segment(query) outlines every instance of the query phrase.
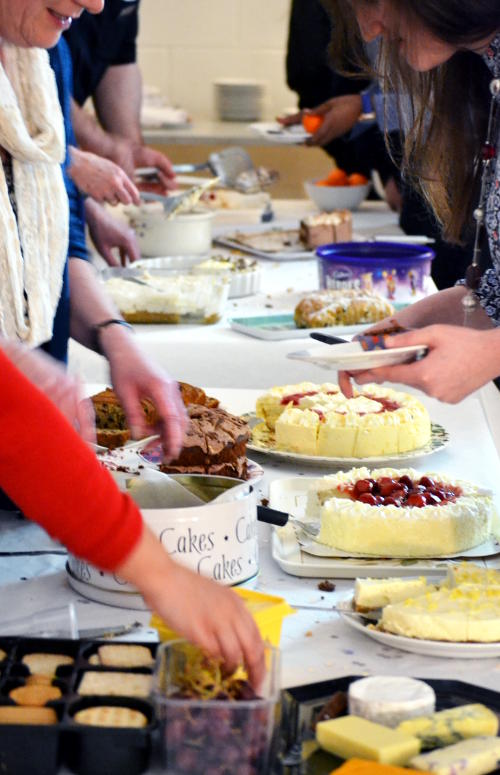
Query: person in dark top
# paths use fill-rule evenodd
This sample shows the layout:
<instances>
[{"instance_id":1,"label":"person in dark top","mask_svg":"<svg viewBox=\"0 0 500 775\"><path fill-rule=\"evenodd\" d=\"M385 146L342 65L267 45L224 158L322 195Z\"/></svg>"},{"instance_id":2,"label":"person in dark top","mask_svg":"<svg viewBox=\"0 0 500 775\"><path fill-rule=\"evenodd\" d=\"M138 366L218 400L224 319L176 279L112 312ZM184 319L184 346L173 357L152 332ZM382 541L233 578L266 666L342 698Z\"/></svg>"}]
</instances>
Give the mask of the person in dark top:
<instances>
[{"instance_id":1,"label":"person in dark top","mask_svg":"<svg viewBox=\"0 0 500 775\"><path fill-rule=\"evenodd\" d=\"M389 181L389 189L386 185L387 200L391 201L389 191L394 192L392 181L397 183L399 194L396 200L400 216L400 226L407 235L424 235L435 241L433 246L436 256L432 264L432 277L438 289L451 287L463 276L470 261L472 246L470 240L464 245L451 244L443 239L440 226L424 200L407 181L401 180L397 166L393 163L387 151L382 129L374 123L370 128L363 127L363 131L348 131L332 140L332 132L322 127L318 132L319 141L313 138L311 144L318 144L337 161L338 166L349 172L354 171L369 175L372 169L377 169L384 184ZM334 114L343 107L335 100L362 93L369 85L369 81L340 75L329 63L329 47L332 29L332 17L323 6L321 0L292 0L287 55L287 81L289 86L298 93L300 110L310 108L315 112L323 112L328 108ZM390 137L394 159L398 160L399 132L391 132ZM351 127L355 125L358 116L353 115ZM359 100L358 114L364 110ZM489 259L486 254L484 260L487 265Z\"/></svg>"},{"instance_id":2,"label":"person in dark top","mask_svg":"<svg viewBox=\"0 0 500 775\"><path fill-rule=\"evenodd\" d=\"M174 187L175 175L169 160L163 153L144 145L140 125L140 113L142 97L142 80L136 59L136 44L138 29L139 0L107 0L103 11L98 17L84 12L65 34L74 63L72 119L79 146L115 162L132 178L136 167L156 167L160 181L166 189ZM100 126L81 108L88 98L92 98Z\"/></svg>"},{"instance_id":3,"label":"person in dark top","mask_svg":"<svg viewBox=\"0 0 500 775\"><path fill-rule=\"evenodd\" d=\"M342 75L334 70L329 63L328 47L331 36L331 22L330 17L319 0L292 0L290 16L286 61L287 85L298 94L298 105L300 109L314 109L332 98L361 92L369 86L370 82L362 78L353 78ZM392 177L398 177L398 170L390 158L385 147L383 135L375 123L356 136L351 136L350 130L323 146L324 150L335 159L337 165L348 173L359 172L369 177L373 168L378 171L384 184Z\"/></svg>"}]
</instances>

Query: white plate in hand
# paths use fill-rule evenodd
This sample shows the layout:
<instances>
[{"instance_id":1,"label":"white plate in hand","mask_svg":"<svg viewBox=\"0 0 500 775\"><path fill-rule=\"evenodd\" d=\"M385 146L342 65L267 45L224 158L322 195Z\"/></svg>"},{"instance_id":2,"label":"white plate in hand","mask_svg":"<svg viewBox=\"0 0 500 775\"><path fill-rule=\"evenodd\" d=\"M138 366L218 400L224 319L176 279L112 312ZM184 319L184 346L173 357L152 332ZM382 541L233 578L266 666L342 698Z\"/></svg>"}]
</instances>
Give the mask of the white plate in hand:
<instances>
[{"instance_id":1,"label":"white plate in hand","mask_svg":"<svg viewBox=\"0 0 500 775\"><path fill-rule=\"evenodd\" d=\"M307 132L301 124L297 124L289 126L284 126L277 122L257 122L250 125L250 129L265 137L269 140L277 143L286 144L297 144L304 143L307 138L311 137L311 133Z\"/></svg>"},{"instance_id":2,"label":"white plate in hand","mask_svg":"<svg viewBox=\"0 0 500 775\"><path fill-rule=\"evenodd\" d=\"M389 366L413 361L426 355L427 349L424 345L417 345L388 349L381 349L365 351L359 342L348 342L334 345L325 345L288 353L287 358L304 361L329 369L350 371L372 369L384 366Z\"/></svg>"},{"instance_id":3,"label":"white plate in hand","mask_svg":"<svg viewBox=\"0 0 500 775\"><path fill-rule=\"evenodd\" d=\"M390 646L404 651L436 657L469 659L488 658L500 657L500 642L483 643L475 642L459 642L437 641L407 637L377 630L366 621L352 616L353 606L353 600L352 596L347 599L337 603L337 609L345 623L386 646ZM341 613L343 608L346 613Z\"/></svg>"}]
</instances>

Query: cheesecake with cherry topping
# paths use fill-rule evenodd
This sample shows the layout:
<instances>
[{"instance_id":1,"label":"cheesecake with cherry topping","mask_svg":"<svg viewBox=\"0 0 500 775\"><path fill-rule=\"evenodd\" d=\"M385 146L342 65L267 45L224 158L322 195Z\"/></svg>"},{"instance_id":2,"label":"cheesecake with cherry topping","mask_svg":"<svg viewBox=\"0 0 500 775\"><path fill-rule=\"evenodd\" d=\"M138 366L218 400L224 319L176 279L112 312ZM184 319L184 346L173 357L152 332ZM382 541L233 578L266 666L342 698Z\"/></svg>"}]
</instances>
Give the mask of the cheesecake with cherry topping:
<instances>
[{"instance_id":1,"label":"cheesecake with cherry topping","mask_svg":"<svg viewBox=\"0 0 500 775\"><path fill-rule=\"evenodd\" d=\"M469 482L434 473L422 474L412 469L397 469L388 468L371 471L366 468L356 468L346 472L340 472L323 478L316 489L308 495L308 516L314 518L320 517L321 528L317 541L345 552L383 557L420 558L446 556L472 548L486 541L490 537L493 515L493 503L490 494Z\"/></svg>"},{"instance_id":2,"label":"cheesecake with cherry topping","mask_svg":"<svg viewBox=\"0 0 500 775\"><path fill-rule=\"evenodd\" d=\"M410 394L373 384L354 391L354 398L346 398L335 383L325 383L321 385L306 382L298 384L273 388L257 400L256 415L265 421L265 426L254 429L254 435L258 439L261 432L275 434L273 439L276 449L314 456L364 458L395 455L423 447L431 438L431 424L427 410L419 400Z\"/></svg>"}]
</instances>

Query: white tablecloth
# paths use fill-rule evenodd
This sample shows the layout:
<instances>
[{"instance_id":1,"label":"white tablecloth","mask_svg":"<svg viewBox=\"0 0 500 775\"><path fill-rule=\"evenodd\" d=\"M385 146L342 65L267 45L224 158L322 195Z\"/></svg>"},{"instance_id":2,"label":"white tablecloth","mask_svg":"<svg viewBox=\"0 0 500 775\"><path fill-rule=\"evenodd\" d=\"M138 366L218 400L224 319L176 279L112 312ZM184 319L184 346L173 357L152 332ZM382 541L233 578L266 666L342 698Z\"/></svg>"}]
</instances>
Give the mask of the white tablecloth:
<instances>
[{"instance_id":1,"label":"white tablecloth","mask_svg":"<svg viewBox=\"0 0 500 775\"><path fill-rule=\"evenodd\" d=\"M286 574L272 559L270 549L271 529L266 525L259 525L260 574L248 585L265 593L283 596L294 605L319 605L324 611L299 610L283 622L282 646L283 687L313 682L349 674L370 673L395 674L440 678L464 677L470 682L500 690L500 659L470 660L446 659L412 654L381 645L349 627L336 613L328 609L352 590L352 580L337 580L334 593L319 592L316 579L306 579ZM69 589L64 571L65 557L61 555L40 555L25 557L0 557L0 618L11 618L16 611L27 613L71 601L75 601L80 627L107 626L138 620L146 624L149 616L143 612L124 610L90 602ZM448 447L428 458L416 459L414 467L421 471L437 470L470 479L496 490L500 475L500 466L495 447L498 425L491 434L486 418L493 415L500 403L496 390L489 387L467 399L458 407L441 404L433 399L424 398L433 420L443 425L450 432L451 441ZM0 520L2 551L60 550L38 526L11 517ZM265 468L265 476L258 486L258 499L267 496L270 481L283 476L326 474L324 469L271 462L262 455L254 456ZM207 388L208 392L219 397L224 406L236 413L252 409L259 391Z\"/></svg>"},{"instance_id":2,"label":"white tablecloth","mask_svg":"<svg viewBox=\"0 0 500 775\"><path fill-rule=\"evenodd\" d=\"M224 319L219 324L206 326L139 325L134 327L138 341L145 352L178 379L195 384L212 384L222 387L260 388L283 383L283 365L287 353L301 348L305 340L261 341L230 329L227 318L293 312L297 293L319 288L316 260L294 261L273 261L264 259L259 262L262 272L261 292L255 296L228 301ZM400 234L396 216L381 202L366 202L359 211L353 212L353 227L356 234L369 238L376 234ZM86 381L109 381L107 362L102 357L71 341L69 367ZM296 229L300 217L314 210L312 204L305 200L274 202L277 220L270 225ZM298 382L306 379L323 381L324 373L318 368L295 362L288 361L286 366L289 382ZM217 226L216 231L233 230L245 227L245 223L238 223L237 210L231 213L232 226ZM222 212L221 221L226 217Z\"/></svg>"}]
</instances>

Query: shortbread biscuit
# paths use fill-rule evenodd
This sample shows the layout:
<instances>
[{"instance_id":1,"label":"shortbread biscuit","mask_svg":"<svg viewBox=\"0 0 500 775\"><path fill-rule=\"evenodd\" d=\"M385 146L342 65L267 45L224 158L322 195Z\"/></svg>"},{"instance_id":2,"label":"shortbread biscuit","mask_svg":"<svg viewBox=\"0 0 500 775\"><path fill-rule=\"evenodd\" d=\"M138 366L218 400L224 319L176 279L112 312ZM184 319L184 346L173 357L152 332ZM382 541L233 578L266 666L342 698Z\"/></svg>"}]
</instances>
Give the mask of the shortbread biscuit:
<instances>
[{"instance_id":1,"label":"shortbread biscuit","mask_svg":"<svg viewBox=\"0 0 500 775\"><path fill-rule=\"evenodd\" d=\"M18 705L33 707L46 705L48 702L59 699L62 695L61 690L56 686L31 685L17 687L9 692L9 697Z\"/></svg>"},{"instance_id":2,"label":"shortbread biscuit","mask_svg":"<svg viewBox=\"0 0 500 775\"><path fill-rule=\"evenodd\" d=\"M25 684L28 686L50 686L52 683L53 677L48 675L35 674L31 674L25 678Z\"/></svg>"},{"instance_id":3,"label":"shortbread biscuit","mask_svg":"<svg viewBox=\"0 0 500 775\"><path fill-rule=\"evenodd\" d=\"M146 716L142 713L127 707L113 706L97 706L87 708L77 712L73 718L76 723L104 727L136 727L138 728L147 726L148 720Z\"/></svg>"},{"instance_id":4,"label":"shortbread biscuit","mask_svg":"<svg viewBox=\"0 0 500 775\"><path fill-rule=\"evenodd\" d=\"M53 708L13 706L0 706L0 724L34 724L38 725L47 724L56 724L58 720L56 712Z\"/></svg>"},{"instance_id":5,"label":"shortbread biscuit","mask_svg":"<svg viewBox=\"0 0 500 775\"><path fill-rule=\"evenodd\" d=\"M145 646L130 644L108 644L99 646L98 653L99 659L101 664L108 667L132 668L141 667L150 667L154 662L150 649Z\"/></svg>"},{"instance_id":6,"label":"shortbread biscuit","mask_svg":"<svg viewBox=\"0 0 500 775\"><path fill-rule=\"evenodd\" d=\"M63 665L73 665L74 659L68 655L47 653L31 653L25 655L21 661L27 666L31 674L38 674L51 676L55 675L57 668Z\"/></svg>"},{"instance_id":7,"label":"shortbread biscuit","mask_svg":"<svg viewBox=\"0 0 500 775\"><path fill-rule=\"evenodd\" d=\"M7 653L2 649L0 649L0 663L4 661L7 655Z\"/></svg>"},{"instance_id":8,"label":"shortbread biscuit","mask_svg":"<svg viewBox=\"0 0 500 775\"><path fill-rule=\"evenodd\" d=\"M77 692L80 695L95 695L100 696L104 695L115 696L147 697L151 691L152 676L139 673L115 673L109 672L87 671L80 682Z\"/></svg>"},{"instance_id":9,"label":"shortbread biscuit","mask_svg":"<svg viewBox=\"0 0 500 775\"><path fill-rule=\"evenodd\" d=\"M101 665L101 661L100 661L98 653L95 653L90 656L88 660L89 664L94 665Z\"/></svg>"}]
</instances>

